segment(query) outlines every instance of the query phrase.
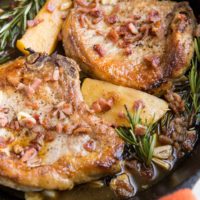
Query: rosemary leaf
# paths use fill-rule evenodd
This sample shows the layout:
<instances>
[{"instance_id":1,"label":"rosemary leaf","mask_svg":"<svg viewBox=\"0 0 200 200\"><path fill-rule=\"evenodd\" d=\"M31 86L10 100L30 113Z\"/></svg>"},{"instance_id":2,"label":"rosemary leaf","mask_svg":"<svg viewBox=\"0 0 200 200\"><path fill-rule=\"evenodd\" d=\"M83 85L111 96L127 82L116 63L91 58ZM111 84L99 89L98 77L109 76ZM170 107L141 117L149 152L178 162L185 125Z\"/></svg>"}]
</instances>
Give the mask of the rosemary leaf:
<instances>
[{"instance_id":1,"label":"rosemary leaf","mask_svg":"<svg viewBox=\"0 0 200 200\"><path fill-rule=\"evenodd\" d=\"M16 40L21 36L22 36L25 31L27 27L27 20L33 19L45 2L45 0L15 0L11 2L14 3L15 7L13 8L12 6L8 7L3 11L5 12L0 13L0 63L3 63L10 59L13 55L13 50L15 49ZM9 52L12 52L12 54L9 54Z\"/></svg>"},{"instance_id":2,"label":"rosemary leaf","mask_svg":"<svg viewBox=\"0 0 200 200\"><path fill-rule=\"evenodd\" d=\"M130 128L126 128L120 127L116 129L116 131L121 138L127 143L133 146L134 149L136 154L137 159L140 160L145 163L149 166L151 163L154 149L156 142L156 134L151 135L153 131L156 126L156 124L154 123L148 124L150 125L145 124L146 130L145 129L145 134L142 136L136 135L135 133L135 129L137 125L142 125L142 121L140 115L141 111L140 107L132 116L131 114L128 110L126 106L125 107L125 108L127 116L127 120L128 120L130 124Z\"/></svg>"}]
</instances>

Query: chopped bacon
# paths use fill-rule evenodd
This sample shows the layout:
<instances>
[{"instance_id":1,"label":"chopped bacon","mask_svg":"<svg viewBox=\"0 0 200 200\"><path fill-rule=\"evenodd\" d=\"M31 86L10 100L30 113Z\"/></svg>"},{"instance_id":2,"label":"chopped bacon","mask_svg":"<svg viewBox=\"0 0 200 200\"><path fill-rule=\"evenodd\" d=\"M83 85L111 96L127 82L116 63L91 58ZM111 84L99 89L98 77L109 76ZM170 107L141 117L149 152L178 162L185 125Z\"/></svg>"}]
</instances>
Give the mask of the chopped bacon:
<instances>
[{"instance_id":1,"label":"chopped bacon","mask_svg":"<svg viewBox=\"0 0 200 200\"><path fill-rule=\"evenodd\" d=\"M63 125L59 122L58 124L57 122L56 129L57 133L62 133L63 129Z\"/></svg>"},{"instance_id":2,"label":"chopped bacon","mask_svg":"<svg viewBox=\"0 0 200 200\"><path fill-rule=\"evenodd\" d=\"M8 123L9 122L7 116L6 117L5 113L0 113L0 127L5 127Z\"/></svg>"},{"instance_id":3,"label":"chopped bacon","mask_svg":"<svg viewBox=\"0 0 200 200\"><path fill-rule=\"evenodd\" d=\"M78 127L73 130L73 134L84 134L91 133L91 128L89 127L84 126L80 126Z\"/></svg>"},{"instance_id":4,"label":"chopped bacon","mask_svg":"<svg viewBox=\"0 0 200 200\"><path fill-rule=\"evenodd\" d=\"M53 79L54 81L58 81L59 80L59 76L60 76L58 67L56 67L53 73Z\"/></svg>"},{"instance_id":5,"label":"chopped bacon","mask_svg":"<svg viewBox=\"0 0 200 200\"><path fill-rule=\"evenodd\" d=\"M118 19L117 15L111 15L106 18L106 22L110 24L114 24L119 21L119 17Z\"/></svg>"},{"instance_id":6,"label":"chopped bacon","mask_svg":"<svg viewBox=\"0 0 200 200\"><path fill-rule=\"evenodd\" d=\"M145 105L143 101L141 100L136 100L133 105L133 110L136 111L140 109L146 108L145 107Z\"/></svg>"},{"instance_id":7,"label":"chopped bacon","mask_svg":"<svg viewBox=\"0 0 200 200\"><path fill-rule=\"evenodd\" d=\"M93 50L97 52L100 57L104 57L105 55L105 51L100 44L96 44L93 46Z\"/></svg>"},{"instance_id":8,"label":"chopped bacon","mask_svg":"<svg viewBox=\"0 0 200 200\"><path fill-rule=\"evenodd\" d=\"M75 0L75 4L76 3L81 6L86 7L88 7L91 3L87 1L83 0Z\"/></svg>"},{"instance_id":9,"label":"chopped bacon","mask_svg":"<svg viewBox=\"0 0 200 200\"><path fill-rule=\"evenodd\" d=\"M128 26L128 28L132 34L137 34L138 33L138 29L136 27L133 23L129 23Z\"/></svg>"},{"instance_id":10,"label":"chopped bacon","mask_svg":"<svg viewBox=\"0 0 200 200\"><path fill-rule=\"evenodd\" d=\"M149 22L153 22L154 23L161 20L159 13L157 10L151 10L148 15L148 18Z\"/></svg>"},{"instance_id":11,"label":"chopped bacon","mask_svg":"<svg viewBox=\"0 0 200 200\"><path fill-rule=\"evenodd\" d=\"M67 115L71 115L73 111L72 105L70 104L65 103L63 108L62 111Z\"/></svg>"},{"instance_id":12,"label":"chopped bacon","mask_svg":"<svg viewBox=\"0 0 200 200\"><path fill-rule=\"evenodd\" d=\"M138 123L135 127L134 133L139 136L141 136L145 135L147 128L147 127L139 124Z\"/></svg>"},{"instance_id":13,"label":"chopped bacon","mask_svg":"<svg viewBox=\"0 0 200 200\"><path fill-rule=\"evenodd\" d=\"M81 28L84 28L85 26L85 22L86 24L85 20L86 16L83 12L81 15L80 13L79 20L79 21Z\"/></svg>"},{"instance_id":14,"label":"chopped bacon","mask_svg":"<svg viewBox=\"0 0 200 200\"><path fill-rule=\"evenodd\" d=\"M37 102L28 101L25 101L25 105L28 107L33 108L31 109L36 110L40 107L39 106Z\"/></svg>"},{"instance_id":15,"label":"chopped bacon","mask_svg":"<svg viewBox=\"0 0 200 200\"><path fill-rule=\"evenodd\" d=\"M86 151L91 152L95 150L96 146L96 144L94 140L91 140L87 141L87 142L83 144L83 147Z\"/></svg>"},{"instance_id":16,"label":"chopped bacon","mask_svg":"<svg viewBox=\"0 0 200 200\"><path fill-rule=\"evenodd\" d=\"M155 68L155 69L159 67L160 61L160 57L156 55L148 55L144 57L144 61L146 62L148 66Z\"/></svg>"},{"instance_id":17,"label":"chopped bacon","mask_svg":"<svg viewBox=\"0 0 200 200\"><path fill-rule=\"evenodd\" d=\"M118 117L122 119L125 119L126 117L125 113L122 111L121 110L118 114Z\"/></svg>"},{"instance_id":18,"label":"chopped bacon","mask_svg":"<svg viewBox=\"0 0 200 200\"><path fill-rule=\"evenodd\" d=\"M103 12L100 10L94 10L89 13L92 17L98 18L103 16Z\"/></svg>"},{"instance_id":19,"label":"chopped bacon","mask_svg":"<svg viewBox=\"0 0 200 200\"><path fill-rule=\"evenodd\" d=\"M130 55L134 52L132 52L132 48L129 46L128 45L125 49L125 51L124 51L126 55Z\"/></svg>"},{"instance_id":20,"label":"chopped bacon","mask_svg":"<svg viewBox=\"0 0 200 200\"><path fill-rule=\"evenodd\" d=\"M26 162L36 157L37 155L37 150L36 149L32 147L33 148L29 148L29 149L25 151L24 155L21 157L21 161L24 162Z\"/></svg>"},{"instance_id":21,"label":"chopped bacon","mask_svg":"<svg viewBox=\"0 0 200 200\"><path fill-rule=\"evenodd\" d=\"M55 6L52 2L49 2L47 5L46 10L47 8L47 12L48 11L52 13L53 13L56 7Z\"/></svg>"},{"instance_id":22,"label":"chopped bacon","mask_svg":"<svg viewBox=\"0 0 200 200\"><path fill-rule=\"evenodd\" d=\"M134 20L138 20L142 18L141 17L140 15L132 15L132 19Z\"/></svg>"},{"instance_id":23,"label":"chopped bacon","mask_svg":"<svg viewBox=\"0 0 200 200\"><path fill-rule=\"evenodd\" d=\"M45 135L44 139L46 142L50 142L54 140L55 138L55 134L51 132L46 132Z\"/></svg>"},{"instance_id":24,"label":"chopped bacon","mask_svg":"<svg viewBox=\"0 0 200 200\"><path fill-rule=\"evenodd\" d=\"M0 136L0 148L5 148L7 144L6 139L4 137Z\"/></svg>"},{"instance_id":25,"label":"chopped bacon","mask_svg":"<svg viewBox=\"0 0 200 200\"><path fill-rule=\"evenodd\" d=\"M113 27L109 32L107 36L107 37L115 43L118 41L119 37L119 36L117 32Z\"/></svg>"},{"instance_id":26,"label":"chopped bacon","mask_svg":"<svg viewBox=\"0 0 200 200\"><path fill-rule=\"evenodd\" d=\"M31 86L31 87L33 90L37 90L42 82L42 80L38 78L35 78Z\"/></svg>"},{"instance_id":27,"label":"chopped bacon","mask_svg":"<svg viewBox=\"0 0 200 200\"><path fill-rule=\"evenodd\" d=\"M122 25L119 27L118 34L121 36L125 36L127 34L128 30L128 29L127 25Z\"/></svg>"},{"instance_id":28,"label":"chopped bacon","mask_svg":"<svg viewBox=\"0 0 200 200\"><path fill-rule=\"evenodd\" d=\"M93 103L91 107L95 112L96 113L105 112L111 109L114 104L114 99L112 98L107 99L103 98L101 98L99 99Z\"/></svg>"},{"instance_id":29,"label":"chopped bacon","mask_svg":"<svg viewBox=\"0 0 200 200\"><path fill-rule=\"evenodd\" d=\"M33 20L29 20L27 21L27 25L29 28L34 27L41 23L43 20L44 19L35 19Z\"/></svg>"}]
</instances>

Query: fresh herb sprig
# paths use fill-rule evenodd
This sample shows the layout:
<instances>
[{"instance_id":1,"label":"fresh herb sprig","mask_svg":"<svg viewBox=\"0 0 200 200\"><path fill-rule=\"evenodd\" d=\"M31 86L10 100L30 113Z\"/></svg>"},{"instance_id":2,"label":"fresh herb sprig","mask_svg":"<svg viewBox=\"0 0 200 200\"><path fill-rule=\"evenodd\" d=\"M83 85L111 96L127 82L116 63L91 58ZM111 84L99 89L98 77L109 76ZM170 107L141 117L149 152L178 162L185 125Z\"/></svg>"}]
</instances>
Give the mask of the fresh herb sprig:
<instances>
[{"instance_id":1,"label":"fresh herb sprig","mask_svg":"<svg viewBox=\"0 0 200 200\"><path fill-rule=\"evenodd\" d=\"M38 12L39 10L45 2L45 0L14 0L14 2L12 2L15 6L14 8L10 7L9 9L5 9L0 15L0 63L3 63L11 58L13 54L13 50L15 47L16 41L25 31L27 27L27 20L33 19Z\"/></svg>"},{"instance_id":2,"label":"fresh herb sprig","mask_svg":"<svg viewBox=\"0 0 200 200\"><path fill-rule=\"evenodd\" d=\"M200 38L196 38L194 42L195 46L195 53L191 66L192 64L191 70L188 77L189 79L190 90L190 94L192 102L192 109L191 109L194 115L198 114L200 111L200 75L198 67L198 65L200 62Z\"/></svg>"},{"instance_id":3,"label":"fresh herb sprig","mask_svg":"<svg viewBox=\"0 0 200 200\"><path fill-rule=\"evenodd\" d=\"M128 120L130 124L130 128L126 128L122 127L117 128L116 131L121 138L127 143L133 146L134 149L138 160L140 160L146 163L146 164L148 167L151 163L154 149L156 142L156 134L152 134L154 130L155 126L155 123L152 123L148 125L145 125L146 128L145 133L143 136L136 135L135 132L136 128L138 125L142 125L142 121L140 116L141 112L141 111L140 107L132 116L131 114L128 110L126 106L125 107L127 119Z\"/></svg>"}]
</instances>

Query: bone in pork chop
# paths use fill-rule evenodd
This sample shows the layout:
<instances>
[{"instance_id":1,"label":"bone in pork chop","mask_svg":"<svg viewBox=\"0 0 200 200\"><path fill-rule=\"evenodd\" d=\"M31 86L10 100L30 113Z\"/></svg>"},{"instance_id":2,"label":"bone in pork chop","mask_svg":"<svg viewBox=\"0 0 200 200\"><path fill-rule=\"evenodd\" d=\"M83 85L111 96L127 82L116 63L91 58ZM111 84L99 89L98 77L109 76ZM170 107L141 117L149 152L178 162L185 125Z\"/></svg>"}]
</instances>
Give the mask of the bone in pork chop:
<instances>
[{"instance_id":1,"label":"bone in pork chop","mask_svg":"<svg viewBox=\"0 0 200 200\"><path fill-rule=\"evenodd\" d=\"M10 62L0 67L0 161L0 183L13 188L23 190L56 189L63 190L72 188L76 184L84 183L101 177L110 174L114 174L120 170L119 159L123 149L123 142L117 135L114 129L104 123L91 112L83 101L82 95L80 91L79 72L79 68L74 61L65 57L59 55L55 55L51 57L43 54L33 54L25 58L21 58Z\"/></svg>"},{"instance_id":2,"label":"bone in pork chop","mask_svg":"<svg viewBox=\"0 0 200 200\"><path fill-rule=\"evenodd\" d=\"M165 85L169 86L170 81L181 76L187 70L193 55L194 46L193 43L193 33L196 26L196 22L192 10L187 2L164 1L152 0L121 0L115 1L97 0L88 2L84 0L76 0L74 9L69 14L63 27L63 41L66 54L79 62L83 70L87 72L92 76L116 84L143 90L150 91Z\"/></svg>"}]
</instances>

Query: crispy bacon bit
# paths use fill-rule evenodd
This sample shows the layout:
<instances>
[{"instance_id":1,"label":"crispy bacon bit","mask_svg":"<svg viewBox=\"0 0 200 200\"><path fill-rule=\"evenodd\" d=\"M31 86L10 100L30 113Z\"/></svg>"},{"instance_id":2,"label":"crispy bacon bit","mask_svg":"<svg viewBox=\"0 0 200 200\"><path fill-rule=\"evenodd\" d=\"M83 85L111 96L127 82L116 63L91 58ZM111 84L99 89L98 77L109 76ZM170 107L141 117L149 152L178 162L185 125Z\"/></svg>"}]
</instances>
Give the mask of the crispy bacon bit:
<instances>
[{"instance_id":1,"label":"crispy bacon bit","mask_svg":"<svg viewBox=\"0 0 200 200\"><path fill-rule=\"evenodd\" d=\"M91 107L94 111L96 113L105 112L111 109L114 104L114 99L112 98L107 99L103 98L100 98L100 99L94 102Z\"/></svg>"},{"instance_id":2,"label":"crispy bacon bit","mask_svg":"<svg viewBox=\"0 0 200 200\"><path fill-rule=\"evenodd\" d=\"M118 34L121 36L125 36L127 34L128 30L128 29L127 25L122 25L119 27Z\"/></svg>"},{"instance_id":3,"label":"crispy bacon bit","mask_svg":"<svg viewBox=\"0 0 200 200\"><path fill-rule=\"evenodd\" d=\"M91 3L87 1L83 0L77 0L74 2L81 6L86 7L88 7Z\"/></svg>"},{"instance_id":4,"label":"crispy bacon bit","mask_svg":"<svg viewBox=\"0 0 200 200\"><path fill-rule=\"evenodd\" d=\"M33 90L37 90L42 82L42 80L38 78L35 78L31 86L31 87Z\"/></svg>"},{"instance_id":5,"label":"crispy bacon bit","mask_svg":"<svg viewBox=\"0 0 200 200\"><path fill-rule=\"evenodd\" d=\"M132 15L132 19L134 20L138 20L142 18L141 17L140 15Z\"/></svg>"},{"instance_id":6,"label":"crispy bacon bit","mask_svg":"<svg viewBox=\"0 0 200 200\"><path fill-rule=\"evenodd\" d=\"M147 127L140 124L137 124L135 127L135 134L139 136L141 136L145 135L147 128Z\"/></svg>"},{"instance_id":7,"label":"crispy bacon bit","mask_svg":"<svg viewBox=\"0 0 200 200\"><path fill-rule=\"evenodd\" d=\"M136 27L133 23L129 23L128 26L128 28L132 34L137 34L138 33L138 29Z\"/></svg>"},{"instance_id":8,"label":"crispy bacon bit","mask_svg":"<svg viewBox=\"0 0 200 200\"><path fill-rule=\"evenodd\" d=\"M60 76L58 67L56 67L53 73L53 79L54 81L58 81L59 80L59 76Z\"/></svg>"},{"instance_id":9,"label":"crispy bacon bit","mask_svg":"<svg viewBox=\"0 0 200 200\"><path fill-rule=\"evenodd\" d=\"M117 32L113 27L109 32L107 36L107 37L115 43L118 41L119 37L119 36Z\"/></svg>"},{"instance_id":10,"label":"crispy bacon bit","mask_svg":"<svg viewBox=\"0 0 200 200\"><path fill-rule=\"evenodd\" d=\"M62 110L66 115L71 115L73 113L73 109L71 104L69 104L65 103Z\"/></svg>"},{"instance_id":11,"label":"crispy bacon bit","mask_svg":"<svg viewBox=\"0 0 200 200\"><path fill-rule=\"evenodd\" d=\"M73 130L73 134L88 134L92 132L90 131L92 131L90 127L84 126L80 126L78 127Z\"/></svg>"},{"instance_id":12,"label":"crispy bacon bit","mask_svg":"<svg viewBox=\"0 0 200 200\"><path fill-rule=\"evenodd\" d=\"M95 150L96 146L96 145L95 141L90 139L91 140L87 141L84 145L83 143L83 147L86 151L91 152Z\"/></svg>"},{"instance_id":13,"label":"crispy bacon bit","mask_svg":"<svg viewBox=\"0 0 200 200\"><path fill-rule=\"evenodd\" d=\"M119 21L119 17L118 19L117 15L113 14L114 15L111 15L106 18L106 22L110 24L114 24L118 22Z\"/></svg>"},{"instance_id":14,"label":"crispy bacon bit","mask_svg":"<svg viewBox=\"0 0 200 200\"><path fill-rule=\"evenodd\" d=\"M80 13L79 20L79 21L81 28L84 28L85 26L85 19L86 15L82 13L81 15Z\"/></svg>"},{"instance_id":15,"label":"crispy bacon bit","mask_svg":"<svg viewBox=\"0 0 200 200\"><path fill-rule=\"evenodd\" d=\"M93 50L97 52L100 57L104 57L105 55L105 51L100 44L96 44L93 46Z\"/></svg>"},{"instance_id":16,"label":"crispy bacon bit","mask_svg":"<svg viewBox=\"0 0 200 200\"><path fill-rule=\"evenodd\" d=\"M28 107L34 109L32 110L37 110L39 108L39 104L38 106L37 102L25 101L25 105Z\"/></svg>"},{"instance_id":17,"label":"crispy bacon bit","mask_svg":"<svg viewBox=\"0 0 200 200\"><path fill-rule=\"evenodd\" d=\"M52 142L55 138L55 134L51 132L46 132L45 135L44 140L47 142Z\"/></svg>"},{"instance_id":18,"label":"crispy bacon bit","mask_svg":"<svg viewBox=\"0 0 200 200\"><path fill-rule=\"evenodd\" d=\"M48 12L53 13L56 7L55 6L52 2L49 2L47 5L46 9L48 10L46 11L50 11Z\"/></svg>"},{"instance_id":19,"label":"crispy bacon bit","mask_svg":"<svg viewBox=\"0 0 200 200\"><path fill-rule=\"evenodd\" d=\"M25 151L24 155L21 157L21 161L24 162L26 162L33 159L37 156L37 150L34 148L33 147L29 148L29 149Z\"/></svg>"},{"instance_id":20,"label":"crispy bacon bit","mask_svg":"<svg viewBox=\"0 0 200 200\"><path fill-rule=\"evenodd\" d=\"M125 51L124 51L126 55L131 55L132 53L132 48L129 46L128 45L125 49Z\"/></svg>"},{"instance_id":21,"label":"crispy bacon bit","mask_svg":"<svg viewBox=\"0 0 200 200\"><path fill-rule=\"evenodd\" d=\"M56 129L57 133L62 133L63 129L63 125L59 122L58 124L57 122Z\"/></svg>"},{"instance_id":22,"label":"crispy bacon bit","mask_svg":"<svg viewBox=\"0 0 200 200\"><path fill-rule=\"evenodd\" d=\"M98 18L103 16L103 12L100 10L94 10L89 13L92 17Z\"/></svg>"},{"instance_id":23,"label":"crispy bacon bit","mask_svg":"<svg viewBox=\"0 0 200 200\"><path fill-rule=\"evenodd\" d=\"M147 55L149 56L145 56L144 59L144 60L148 66L155 68L155 69L159 67L160 61L160 57L156 55Z\"/></svg>"},{"instance_id":24,"label":"crispy bacon bit","mask_svg":"<svg viewBox=\"0 0 200 200\"><path fill-rule=\"evenodd\" d=\"M140 109L144 109L145 107L145 105L143 101L141 100L136 100L133 105L133 110L136 111Z\"/></svg>"},{"instance_id":25,"label":"crispy bacon bit","mask_svg":"<svg viewBox=\"0 0 200 200\"><path fill-rule=\"evenodd\" d=\"M29 127L31 128L35 125L36 125L37 122L36 121L30 114L24 112L20 112L17 114L17 118L20 125Z\"/></svg>"},{"instance_id":26,"label":"crispy bacon bit","mask_svg":"<svg viewBox=\"0 0 200 200\"><path fill-rule=\"evenodd\" d=\"M27 25L29 28L34 27L41 23L43 20L44 19L35 19L33 20L29 20L27 21Z\"/></svg>"},{"instance_id":27,"label":"crispy bacon bit","mask_svg":"<svg viewBox=\"0 0 200 200\"><path fill-rule=\"evenodd\" d=\"M118 114L118 117L122 119L125 119L126 117L125 113L122 111L121 110Z\"/></svg>"},{"instance_id":28,"label":"crispy bacon bit","mask_svg":"<svg viewBox=\"0 0 200 200\"><path fill-rule=\"evenodd\" d=\"M5 148L7 144L6 139L4 137L0 136L0 148Z\"/></svg>"},{"instance_id":29,"label":"crispy bacon bit","mask_svg":"<svg viewBox=\"0 0 200 200\"><path fill-rule=\"evenodd\" d=\"M98 22L102 21L103 17L102 16L97 18L96 18L92 20L92 23L95 24L100 23Z\"/></svg>"},{"instance_id":30,"label":"crispy bacon bit","mask_svg":"<svg viewBox=\"0 0 200 200\"><path fill-rule=\"evenodd\" d=\"M157 10L151 10L148 15L148 18L149 22L153 22L154 23L161 20L159 13Z\"/></svg>"},{"instance_id":31,"label":"crispy bacon bit","mask_svg":"<svg viewBox=\"0 0 200 200\"><path fill-rule=\"evenodd\" d=\"M5 127L8 123L8 119L6 115L4 114L6 113L0 113L0 127Z\"/></svg>"}]
</instances>

